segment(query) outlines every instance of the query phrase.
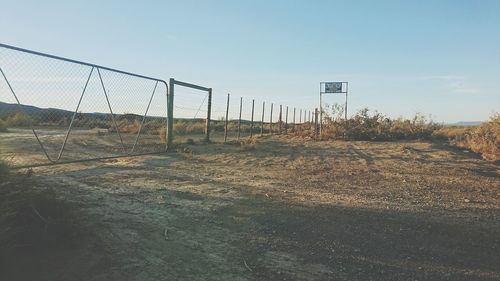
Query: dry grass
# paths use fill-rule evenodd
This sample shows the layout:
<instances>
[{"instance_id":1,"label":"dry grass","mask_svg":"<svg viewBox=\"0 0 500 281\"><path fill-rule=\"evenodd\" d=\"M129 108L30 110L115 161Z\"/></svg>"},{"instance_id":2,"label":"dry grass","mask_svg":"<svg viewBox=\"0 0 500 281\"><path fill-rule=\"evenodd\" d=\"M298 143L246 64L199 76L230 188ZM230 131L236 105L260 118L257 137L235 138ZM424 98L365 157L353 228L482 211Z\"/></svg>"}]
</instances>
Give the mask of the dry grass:
<instances>
[{"instance_id":1,"label":"dry grass","mask_svg":"<svg viewBox=\"0 0 500 281\"><path fill-rule=\"evenodd\" d=\"M255 138L245 138L247 139L240 140L240 149L243 151L248 151L255 150L256 146L256 142L257 143Z\"/></svg>"},{"instance_id":2,"label":"dry grass","mask_svg":"<svg viewBox=\"0 0 500 281\"><path fill-rule=\"evenodd\" d=\"M28 126L34 121L30 116L26 114L21 112L18 112L14 114L5 118L3 121L6 127L19 127Z\"/></svg>"},{"instance_id":3,"label":"dry grass","mask_svg":"<svg viewBox=\"0 0 500 281\"><path fill-rule=\"evenodd\" d=\"M0 132L7 132L8 130L6 123L2 120L0 120Z\"/></svg>"},{"instance_id":4,"label":"dry grass","mask_svg":"<svg viewBox=\"0 0 500 281\"><path fill-rule=\"evenodd\" d=\"M346 121L341 119L336 120L332 119L327 120L325 127L326 131L323 137L328 139L335 138L344 137L351 140L389 140L412 139L428 139L432 137L432 133L442 127L424 116L419 114L410 119L406 119L402 118L392 119L376 111L372 114L366 108L357 112L353 117Z\"/></svg>"},{"instance_id":5,"label":"dry grass","mask_svg":"<svg viewBox=\"0 0 500 281\"><path fill-rule=\"evenodd\" d=\"M162 143L166 143L167 139L167 131L165 127L161 127L163 128L160 128L158 132L159 132L160 140L161 138Z\"/></svg>"},{"instance_id":6,"label":"dry grass","mask_svg":"<svg viewBox=\"0 0 500 281\"><path fill-rule=\"evenodd\" d=\"M478 126L470 127L446 127L439 130L435 131L433 135L438 138L447 139L450 143L459 147L468 149L481 154L486 159L496 161L500 160L500 115L498 114L492 116L489 121L485 122Z\"/></svg>"},{"instance_id":7,"label":"dry grass","mask_svg":"<svg viewBox=\"0 0 500 281\"><path fill-rule=\"evenodd\" d=\"M124 122L122 121L118 126L119 129L121 133L137 134L141 128L141 123L137 120L135 120L131 122Z\"/></svg>"},{"instance_id":8,"label":"dry grass","mask_svg":"<svg viewBox=\"0 0 500 281\"><path fill-rule=\"evenodd\" d=\"M475 129L470 132L469 135L468 146L474 151L481 153L486 159L493 160L500 160L500 114L490 118L488 122L483 123Z\"/></svg>"},{"instance_id":9,"label":"dry grass","mask_svg":"<svg viewBox=\"0 0 500 281\"><path fill-rule=\"evenodd\" d=\"M205 122L201 120L193 120L195 121L189 120L176 120L173 125L173 129L174 133L179 135L190 134L200 134L204 133L205 127Z\"/></svg>"},{"instance_id":10,"label":"dry grass","mask_svg":"<svg viewBox=\"0 0 500 281\"><path fill-rule=\"evenodd\" d=\"M367 109L362 109L351 118L346 121L341 118L334 118L326 116L321 138L325 140L333 139L356 140L381 141L419 139L425 139L429 140L442 139L449 141L453 145L468 149L481 154L485 159L495 161L500 160L500 115L496 114L487 121L476 127L447 127L435 123L424 116L418 114L410 119L396 118L398 119L391 119L376 111L372 113ZM311 139L316 138L316 132L314 124L306 123L294 127L291 131L291 135L307 139Z\"/></svg>"}]
</instances>

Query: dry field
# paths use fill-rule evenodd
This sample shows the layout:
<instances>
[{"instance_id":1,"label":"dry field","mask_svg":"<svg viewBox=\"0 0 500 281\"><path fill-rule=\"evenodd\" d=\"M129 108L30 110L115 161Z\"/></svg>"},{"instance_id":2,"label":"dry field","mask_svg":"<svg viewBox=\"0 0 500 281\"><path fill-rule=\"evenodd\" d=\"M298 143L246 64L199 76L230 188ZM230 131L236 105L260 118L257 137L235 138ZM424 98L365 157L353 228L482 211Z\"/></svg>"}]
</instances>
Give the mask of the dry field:
<instances>
[{"instance_id":1,"label":"dry field","mask_svg":"<svg viewBox=\"0 0 500 281\"><path fill-rule=\"evenodd\" d=\"M35 252L28 259L20 250L19 255L3 261L0 280L351 280L500 280L500 172L498 164L485 161L473 153L451 148L439 143L411 141L405 142L381 142L307 141L276 136L260 138L255 146L234 144L199 144L187 145L167 155L139 157L37 168L32 171L40 189L50 189L80 211L77 219L81 232L71 246Z\"/></svg>"}]
</instances>

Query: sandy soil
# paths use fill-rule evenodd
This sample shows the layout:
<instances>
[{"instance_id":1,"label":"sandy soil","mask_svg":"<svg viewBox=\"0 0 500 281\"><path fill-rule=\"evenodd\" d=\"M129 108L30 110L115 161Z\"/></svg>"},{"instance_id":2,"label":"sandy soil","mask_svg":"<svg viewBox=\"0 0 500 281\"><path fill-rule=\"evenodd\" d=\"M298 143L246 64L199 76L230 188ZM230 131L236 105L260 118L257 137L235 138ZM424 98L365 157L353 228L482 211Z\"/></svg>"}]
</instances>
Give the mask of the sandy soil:
<instances>
[{"instance_id":1,"label":"sandy soil","mask_svg":"<svg viewBox=\"0 0 500 281\"><path fill-rule=\"evenodd\" d=\"M255 149L245 150L237 144L203 144L185 146L167 155L130 158L38 168L33 171L40 183L40 188L49 188L81 210L80 223L86 231L85 237L73 248L38 254L37 265L21 272L14 265L4 274L12 280L31 280L34 275L39 280L465 280L500 280L500 172L498 164L485 161L472 153L429 142L319 142L289 139L276 136L260 138Z\"/></svg>"}]
</instances>

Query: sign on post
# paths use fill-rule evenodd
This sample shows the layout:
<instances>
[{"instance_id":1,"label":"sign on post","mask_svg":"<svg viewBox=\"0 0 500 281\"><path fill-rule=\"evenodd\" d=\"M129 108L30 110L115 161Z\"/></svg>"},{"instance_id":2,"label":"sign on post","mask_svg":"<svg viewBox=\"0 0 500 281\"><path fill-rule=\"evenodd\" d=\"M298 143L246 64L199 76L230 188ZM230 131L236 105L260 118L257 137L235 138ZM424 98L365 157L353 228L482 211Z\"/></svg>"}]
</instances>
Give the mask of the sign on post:
<instances>
[{"instance_id":1,"label":"sign on post","mask_svg":"<svg viewBox=\"0 0 500 281\"><path fill-rule=\"evenodd\" d=\"M323 113L323 108L322 103L323 105L322 96L325 94L345 94L345 109L344 107L345 120L347 120L347 104L348 86L348 82L321 82L320 85L320 113L319 111L320 117L319 123L320 127L320 137L322 133Z\"/></svg>"},{"instance_id":2,"label":"sign on post","mask_svg":"<svg viewBox=\"0 0 500 281\"><path fill-rule=\"evenodd\" d=\"M342 90L342 82L325 82L325 89L324 93L343 93Z\"/></svg>"}]
</instances>

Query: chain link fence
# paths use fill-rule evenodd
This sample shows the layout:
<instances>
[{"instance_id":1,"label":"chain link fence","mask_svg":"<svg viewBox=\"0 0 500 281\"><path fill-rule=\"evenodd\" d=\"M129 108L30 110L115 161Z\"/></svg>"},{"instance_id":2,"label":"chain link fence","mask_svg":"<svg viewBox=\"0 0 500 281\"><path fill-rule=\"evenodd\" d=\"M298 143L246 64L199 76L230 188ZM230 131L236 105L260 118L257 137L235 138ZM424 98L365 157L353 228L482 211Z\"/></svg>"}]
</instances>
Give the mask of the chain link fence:
<instances>
[{"instance_id":1,"label":"chain link fence","mask_svg":"<svg viewBox=\"0 0 500 281\"><path fill-rule=\"evenodd\" d=\"M212 89L172 79L167 83L163 80L10 46L0 43L0 158L15 167L27 167L166 152L169 144L216 142L232 142L264 135L286 134L318 128L314 111L233 95L219 95L213 100Z\"/></svg>"},{"instance_id":2,"label":"chain link fence","mask_svg":"<svg viewBox=\"0 0 500 281\"><path fill-rule=\"evenodd\" d=\"M0 44L0 157L14 166L31 166L144 154L165 152L167 148L166 133L167 116L168 84L162 80L100 66Z\"/></svg>"}]
</instances>

